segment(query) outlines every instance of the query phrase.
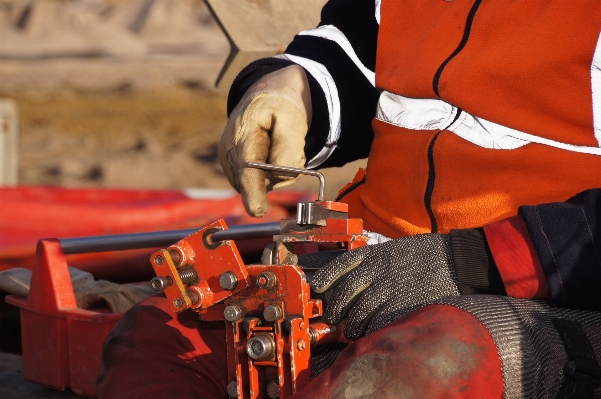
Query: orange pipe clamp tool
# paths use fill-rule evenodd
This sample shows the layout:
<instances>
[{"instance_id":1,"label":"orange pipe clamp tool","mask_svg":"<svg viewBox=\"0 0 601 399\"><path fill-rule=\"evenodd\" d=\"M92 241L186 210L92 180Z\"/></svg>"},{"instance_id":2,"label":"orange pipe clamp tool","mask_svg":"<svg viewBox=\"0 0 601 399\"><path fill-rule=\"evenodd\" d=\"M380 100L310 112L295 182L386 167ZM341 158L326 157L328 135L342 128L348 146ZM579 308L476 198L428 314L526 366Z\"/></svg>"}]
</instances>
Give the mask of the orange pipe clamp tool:
<instances>
[{"instance_id":1,"label":"orange pipe clamp tool","mask_svg":"<svg viewBox=\"0 0 601 399\"><path fill-rule=\"evenodd\" d=\"M298 174L309 174L320 178L320 193L317 201L298 204L297 220L281 220L280 234L274 236L274 242L266 247L260 264L245 265L233 241L212 241L212 234L228 228L223 220L215 222L151 256L151 262L157 276L150 281L154 289L165 293L175 312L191 309L199 313L202 321L226 320L226 332L229 384L226 391L230 397L242 399L286 398L306 386L311 372L310 365L311 347L319 343L342 340L340 328L318 321L322 314L322 301L311 297L306 274L297 264L297 257L292 250L297 243L337 243L343 249L354 249L367 244L361 219L348 219L348 204L323 200L324 183L323 176L319 172L257 163L248 163L248 167Z\"/></svg>"}]
</instances>

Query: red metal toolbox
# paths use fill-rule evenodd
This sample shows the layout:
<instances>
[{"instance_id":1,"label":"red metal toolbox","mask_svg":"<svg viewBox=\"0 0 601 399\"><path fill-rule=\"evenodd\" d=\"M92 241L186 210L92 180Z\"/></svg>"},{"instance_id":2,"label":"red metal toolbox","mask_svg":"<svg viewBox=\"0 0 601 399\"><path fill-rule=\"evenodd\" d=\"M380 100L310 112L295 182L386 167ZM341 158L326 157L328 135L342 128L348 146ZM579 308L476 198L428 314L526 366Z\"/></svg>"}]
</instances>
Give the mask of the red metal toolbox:
<instances>
[{"instance_id":1,"label":"red metal toolbox","mask_svg":"<svg viewBox=\"0 0 601 399\"><path fill-rule=\"evenodd\" d=\"M100 367L102 347L105 338L121 317L123 313L106 313L87 310L77 308L66 260L60 242L55 239L46 239L38 241L29 297L7 296L6 301L21 308L21 316L24 378L62 391L69 387L75 394L96 398L96 378Z\"/></svg>"}]
</instances>

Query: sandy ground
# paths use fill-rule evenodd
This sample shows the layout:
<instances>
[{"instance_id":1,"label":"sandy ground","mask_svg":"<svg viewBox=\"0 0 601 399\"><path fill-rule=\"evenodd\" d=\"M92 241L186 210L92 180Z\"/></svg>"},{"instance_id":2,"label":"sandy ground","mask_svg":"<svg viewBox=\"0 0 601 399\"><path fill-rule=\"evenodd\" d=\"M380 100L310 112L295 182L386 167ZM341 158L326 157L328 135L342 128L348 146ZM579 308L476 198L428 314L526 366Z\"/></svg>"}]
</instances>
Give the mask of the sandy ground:
<instances>
[{"instance_id":1,"label":"sandy ground","mask_svg":"<svg viewBox=\"0 0 601 399\"><path fill-rule=\"evenodd\" d=\"M226 92L212 87L229 53L229 44L205 5L199 0L0 0L0 97L11 98L17 102L22 123L19 153L19 183L29 185L56 185L68 187L113 187L175 189L191 187L230 188L217 159L216 147L226 120ZM326 198L333 199L338 189L353 177L359 163L326 171ZM318 191L316 178L305 177L290 189Z\"/></svg>"}]
</instances>

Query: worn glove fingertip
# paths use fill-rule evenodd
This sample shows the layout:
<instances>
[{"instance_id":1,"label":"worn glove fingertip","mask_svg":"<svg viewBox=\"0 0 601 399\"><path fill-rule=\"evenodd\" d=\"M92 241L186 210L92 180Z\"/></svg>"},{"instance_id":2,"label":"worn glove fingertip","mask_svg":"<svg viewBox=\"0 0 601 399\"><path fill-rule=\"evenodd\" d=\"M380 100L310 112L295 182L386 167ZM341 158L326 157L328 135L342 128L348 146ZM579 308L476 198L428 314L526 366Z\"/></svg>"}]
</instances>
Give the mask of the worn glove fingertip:
<instances>
[{"instance_id":1,"label":"worn glove fingertip","mask_svg":"<svg viewBox=\"0 0 601 399\"><path fill-rule=\"evenodd\" d=\"M317 282L313 280L310 284L311 289L314 293L318 294L322 294L326 292L329 285L328 282L317 281Z\"/></svg>"},{"instance_id":2,"label":"worn glove fingertip","mask_svg":"<svg viewBox=\"0 0 601 399\"><path fill-rule=\"evenodd\" d=\"M321 294L335 286L340 281L349 273L355 269L364 260L364 255L360 247L360 249L347 252L339 256L327 264L315 273L312 280L311 285L315 293Z\"/></svg>"},{"instance_id":3,"label":"worn glove fingertip","mask_svg":"<svg viewBox=\"0 0 601 399\"><path fill-rule=\"evenodd\" d=\"M356 333L353 329L348 326L348 324L345 326L344 333L345 338L351 341L354 341L360 338L361 336L357 334Z\"/></svg>"},{"instance_id":4,"label":"worn glove fingertip","mask_svg":"<svg viewBox=\"0 0 601 399\"><path fill-rule=\"evenodd\" d=\"M245 208L248 214L252 216L261 218L262 217L268 212L269 208L269 203L267 200L259 203L255 203L250 201L244 201Z\"/></svg>"},{"instance_id":5,"label":"worn glove fingertip","mask_svg":"<svg viewBox=\"0 0 601 399\"><path fill-rule=\"evenodd\" d=\"M334 281L336 276L331 273L327 270L329 265L326 265L315 273L313 276L310 284L312 291L318 294L322 294L332 287Z\"/></svg>"},{"instance_id":6,"label":"worn glove fingertip","mask_svg":"<svg viewBox=\"0 0 601 399\"><path fill-rule=\"evenodd\" d=\"M331 324L335 324L339 322L346 317L347 312L347 308L338 301L337 302L335 298L331 303L327 305L324 311L323 316L324 320Z\"/></svg>"},{"instance_id":7,"label":"worn glove fingertip","mask_svg":"<svg viewBox=\"0 0 601 399\"><path fill-rule=\"evenodd\" d=\"M357 320L349 317L345 326L344 332L344 336L348 339L353 341L358 339L365 335L365 333L368 328L370 321L369 319L363 320Z\"/></svg>"}]
</instances>

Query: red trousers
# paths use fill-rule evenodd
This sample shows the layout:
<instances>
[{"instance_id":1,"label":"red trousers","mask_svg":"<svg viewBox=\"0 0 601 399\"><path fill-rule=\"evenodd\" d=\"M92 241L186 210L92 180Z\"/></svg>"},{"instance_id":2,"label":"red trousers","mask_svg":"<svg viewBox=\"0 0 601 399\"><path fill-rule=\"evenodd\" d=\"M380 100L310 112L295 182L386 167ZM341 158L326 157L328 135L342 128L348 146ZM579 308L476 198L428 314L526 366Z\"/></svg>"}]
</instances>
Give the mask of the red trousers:
<instances>
[{"instance_id":1,"label":"red trousers","mask_svg":"<svg viewBox=\"0 0 601 399\"><path fill-rule=\"evenodd\" d=\"M341 353L334 365L312 380L306 387L292 398L474 398L501 398L503 394L503 381L499 356L493 340L482 324L467 312L448 305L431 305L411 313L379 331L352 343ZM226 361L225 332L222 322L200 322L196 313L189 311L175 315L164 297L152 297L128 311L106 340L103 355L103 364L97 381L100 398L114 399L125 398L155 399L180 398L227 398L226 387L228 383Z\"/></svg>"}]
</instances>

